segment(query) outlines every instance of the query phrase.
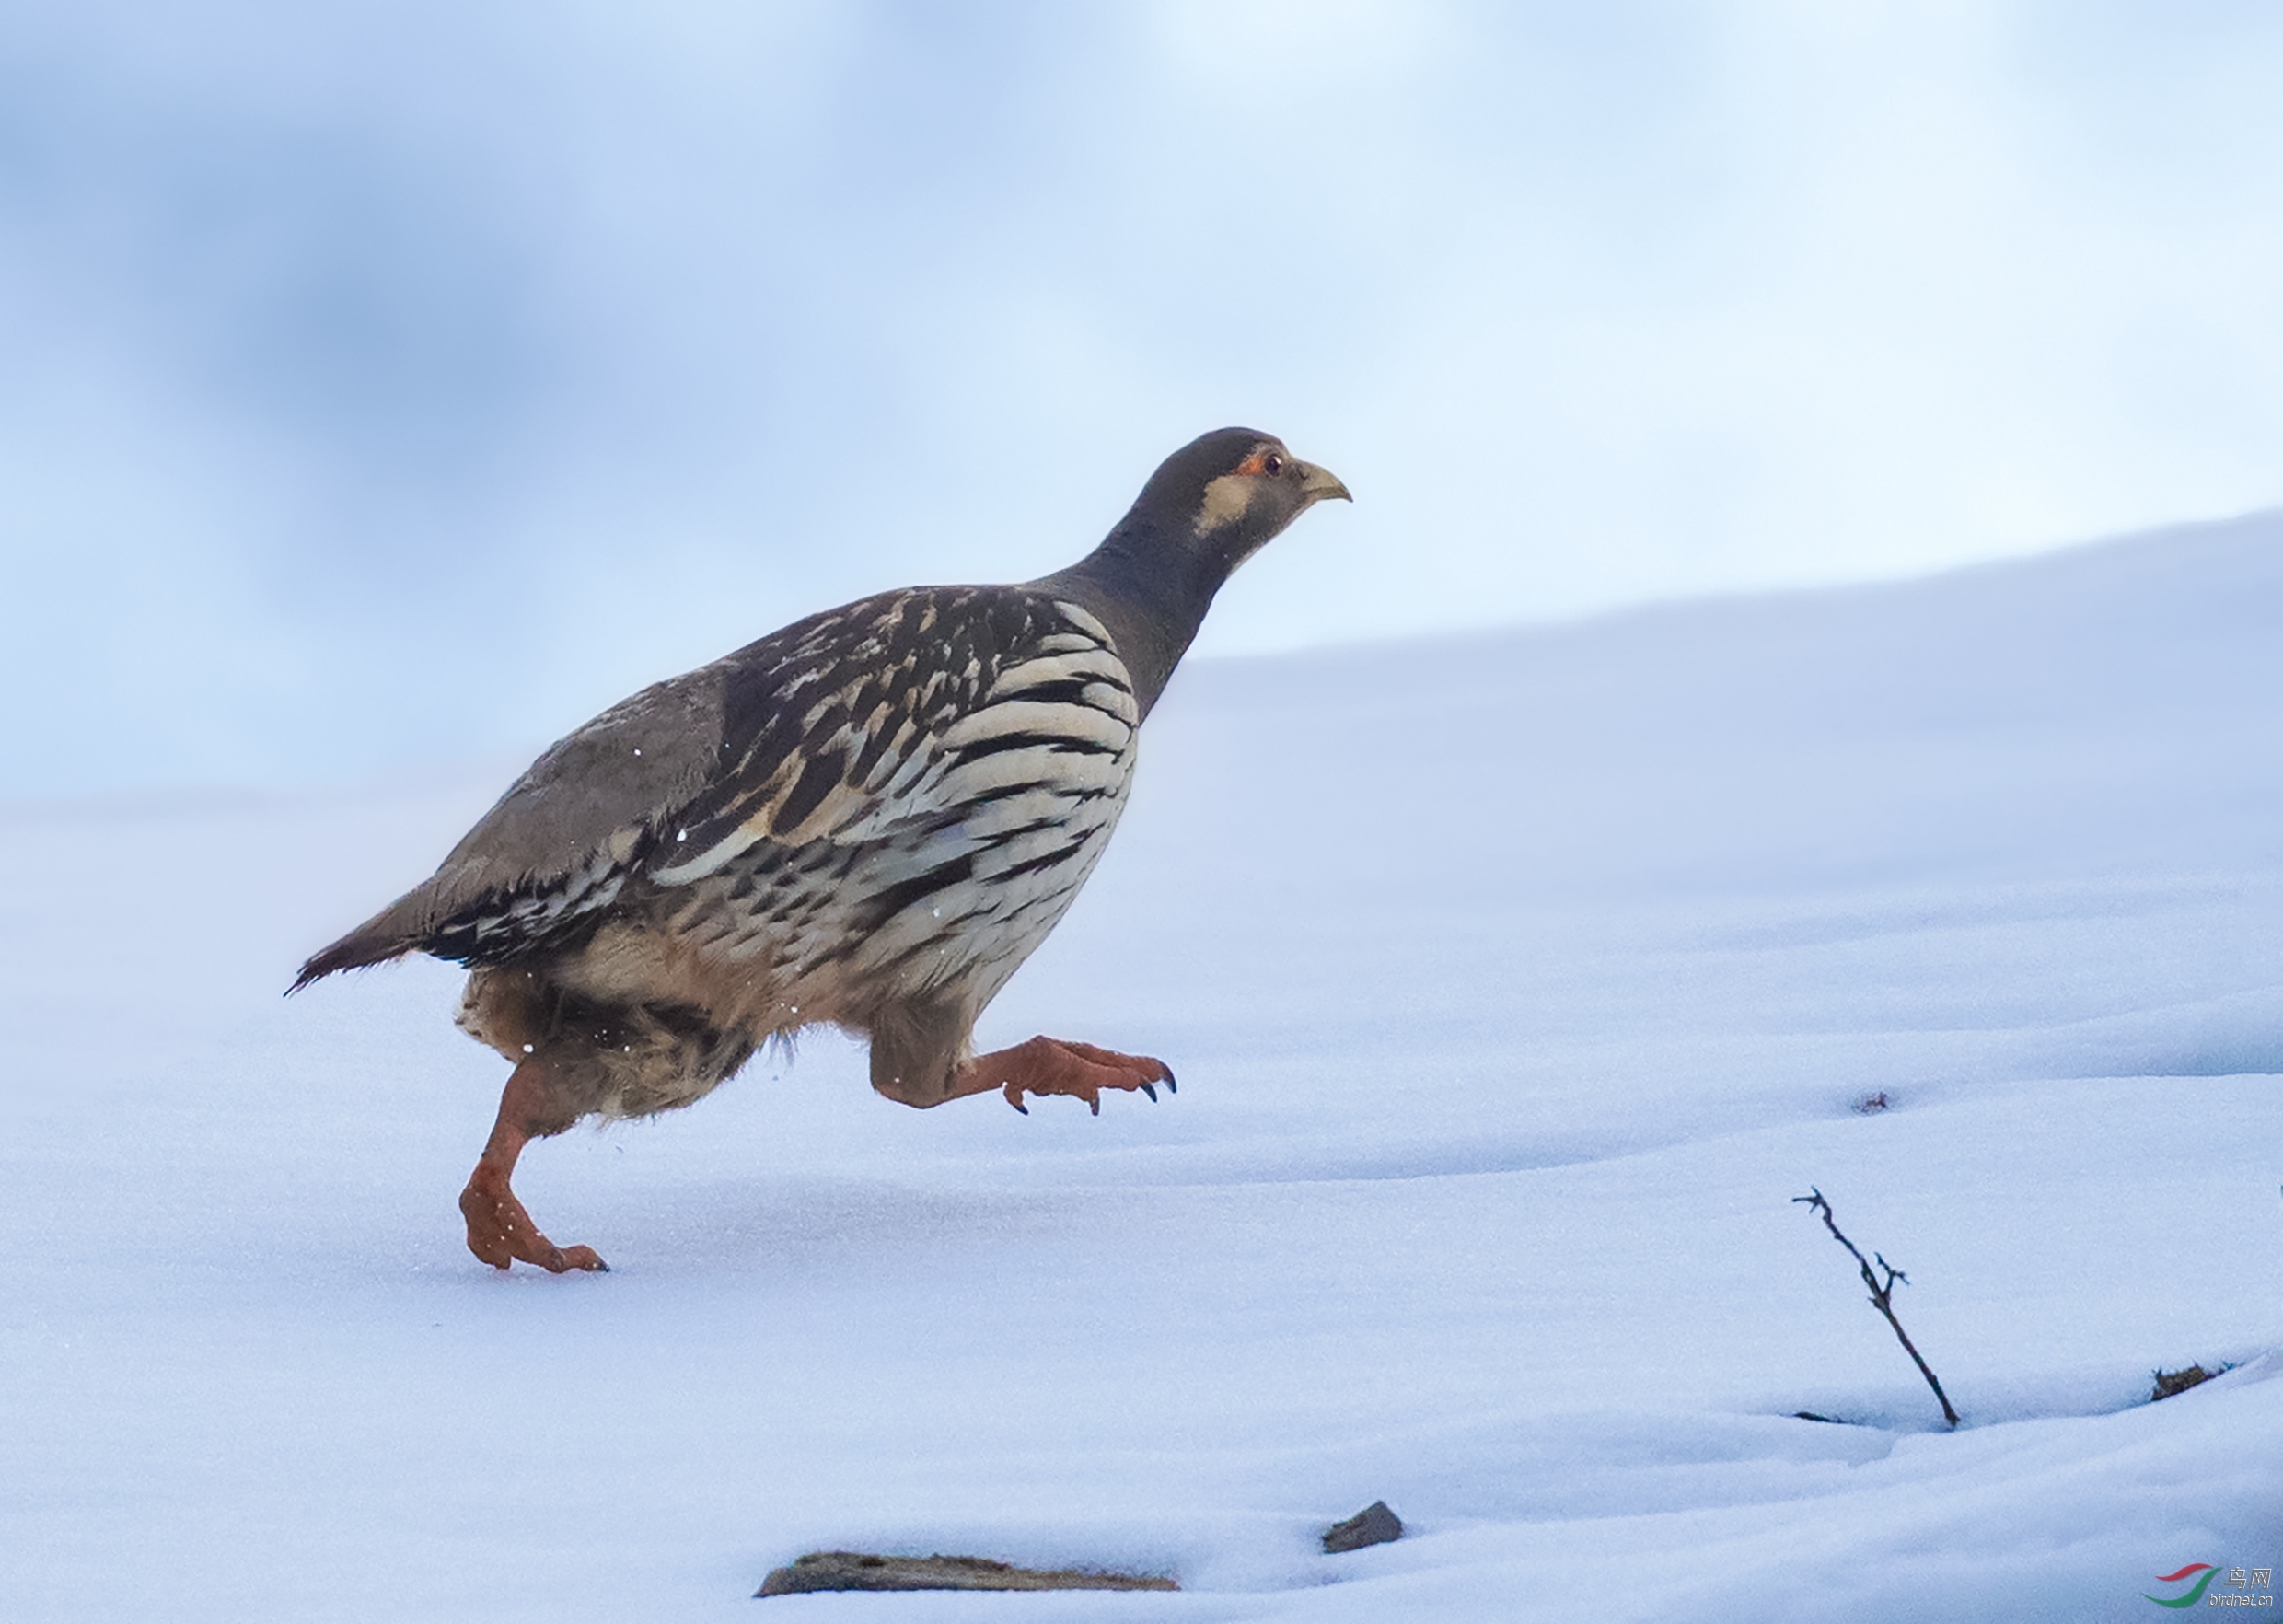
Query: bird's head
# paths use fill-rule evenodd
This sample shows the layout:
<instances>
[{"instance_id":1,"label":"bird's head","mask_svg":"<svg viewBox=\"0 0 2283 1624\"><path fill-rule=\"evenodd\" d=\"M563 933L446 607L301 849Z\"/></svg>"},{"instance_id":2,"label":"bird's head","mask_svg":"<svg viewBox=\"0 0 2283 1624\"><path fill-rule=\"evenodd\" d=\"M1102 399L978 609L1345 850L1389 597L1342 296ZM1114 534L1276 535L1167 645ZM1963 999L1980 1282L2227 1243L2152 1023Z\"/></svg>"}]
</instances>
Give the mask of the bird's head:
<instances>
[{"instance_id":1,"label":"bird's head","mask_svg":"<svg viewBox=\"0 0 2283 1624\"><path fill-rule=\"evenodd\" d=\"M1345 484L1327 470L1292 456L1279 438L1248 428L1226 428L1204 435L1169 456L1151 477L1132 506L1095 551L1069 568L1032 584L1066 596L1098 617L1108 629L1131 679L1139 712L1145 716L1195 635L1218 589L1235 568L1315 503L1329 498L1351 500Z\"/></svg>"},{"instance_id":2,"label":"bird's head","mask_svg":"<svg viewBox=\"0 0 2283 1624\"><path fill-rule=\"evenodd\" d=\"M1315 503L1327 499L1352 500L1344 483L1327 470L1296 458L1277 437L1246 428L1230 427L1206 434L1169 456L1145 484L1130 516L1209 573L1216 584Z\"/></svg>"}]
</instances>

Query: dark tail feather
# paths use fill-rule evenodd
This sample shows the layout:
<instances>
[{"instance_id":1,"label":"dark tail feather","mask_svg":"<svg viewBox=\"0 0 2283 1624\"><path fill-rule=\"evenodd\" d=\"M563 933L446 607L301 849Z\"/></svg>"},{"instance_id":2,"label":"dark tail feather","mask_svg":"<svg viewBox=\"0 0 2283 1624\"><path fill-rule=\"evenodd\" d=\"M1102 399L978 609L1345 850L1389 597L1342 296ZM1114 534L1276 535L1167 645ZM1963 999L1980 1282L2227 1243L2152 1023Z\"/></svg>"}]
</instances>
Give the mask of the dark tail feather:
<instances>
[{"instance_id":1,"label":"dark tail feather","mask_svg":"<svg viewBox=\"0 0 2283 1624\"><path fill-rule=\"evenodd\" d=\"M382 936L361 928L316 954L304 964L287 992L288 997L323 977L341 971L386 962L399 957L412 950L412 942Z\"/></svg>"},{"instance_id":2,"label":"dark tail feather","mask_svg":"<svg viewBox=\"0 0 2283 1624\"><path fill-rule=\"evenodd\" d=\"M468 954L455 949L450 934L442 927L462 911L499 894L482 863L448 863L438 873L307 960L286 992L288 996L318 980L339 971L387 962L417 950L468 963Z\"/></svg>"},{"instance_id":3,"label":"dark tail feather","mask_svg":"<svg viewBox=\"0 0 2283 1624\"><path fill-rule=\"evenodd\" d=\"M289 996L319 979L337 972L393 960L423 945L423 935L417 923L423 900L424 887L402 899L310 957L303 966L285 994Z\"/></svg>"}]
</instances>

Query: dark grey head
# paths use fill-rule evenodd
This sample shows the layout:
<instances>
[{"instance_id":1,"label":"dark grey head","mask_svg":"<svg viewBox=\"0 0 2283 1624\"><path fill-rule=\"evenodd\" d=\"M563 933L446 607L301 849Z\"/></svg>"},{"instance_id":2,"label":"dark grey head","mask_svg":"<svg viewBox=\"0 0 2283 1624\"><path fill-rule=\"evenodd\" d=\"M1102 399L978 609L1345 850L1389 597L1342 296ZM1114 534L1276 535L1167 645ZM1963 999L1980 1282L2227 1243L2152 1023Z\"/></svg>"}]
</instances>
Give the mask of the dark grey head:
<instances>
[{"instance_id":1,"label":"dark grey head","mask_svg":"<svg viewBox=\"0 0 2283 1624\"><path fill-rule=\"evenodd\" d=\"M1343 482L1327 470L1294 457L1275 435L1233 426L1206 434L1169 456L1153 473L1125 516L1087 559L1037 584L1067 593L1107 624L1135 682L1141 710L1145 714L1198 630L1214 595L1234 569L1318 501L1352 499Z\"/></svg>"},{"instance_id":2,"label":"dark grey head","mask_svg":"<svg viewBox=\"0 0 2283 1624\"><path fill-rule=\"evenodd\" d=\"M1315 502L1329 498L1351 500L1346 486L1329 471L1292 456L1279 438L1255 430L1234 427L1208 433L1167 458L1145 485L1126 522L1143 521L1196 563L1218 573L1216 586L1246 558L1274 538Z\"/></svg>"}]
</instances>

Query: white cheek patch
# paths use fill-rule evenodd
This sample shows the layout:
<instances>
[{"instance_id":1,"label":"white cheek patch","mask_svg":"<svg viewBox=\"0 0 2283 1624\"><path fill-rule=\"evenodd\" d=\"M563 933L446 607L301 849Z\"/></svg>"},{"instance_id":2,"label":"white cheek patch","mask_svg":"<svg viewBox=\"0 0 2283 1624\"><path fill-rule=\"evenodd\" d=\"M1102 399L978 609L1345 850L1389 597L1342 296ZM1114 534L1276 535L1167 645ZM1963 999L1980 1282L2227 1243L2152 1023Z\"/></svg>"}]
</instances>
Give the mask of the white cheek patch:
<instances>
[{"instance_id":1,"label":"white cheek patch","mask_svg":"<svg viewBox=\"0 0 2283 1624\"><path fill-rule=\"evenodd\" d=\"M1214 479L1205 486L1204 498L1194 525L1194 533L1199 536L1206 535L1242 516L1246 511L1256 488L1253 479L1229 473Z\"/></svg>"}]
</instances>

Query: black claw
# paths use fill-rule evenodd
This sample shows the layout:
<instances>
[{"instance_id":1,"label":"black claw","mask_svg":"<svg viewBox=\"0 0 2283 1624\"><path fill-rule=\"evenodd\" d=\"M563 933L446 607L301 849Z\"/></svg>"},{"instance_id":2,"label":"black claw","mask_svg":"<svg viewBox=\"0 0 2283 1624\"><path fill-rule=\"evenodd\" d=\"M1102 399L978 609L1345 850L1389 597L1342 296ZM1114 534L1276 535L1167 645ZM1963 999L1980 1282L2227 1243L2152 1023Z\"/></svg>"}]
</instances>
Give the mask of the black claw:
<instances>
[{"instance_id":1,"label":"black claw","mask_svg":"<svg viewBox=\"0 0 2283 1624\"><path fill-rule=\"evenodd\" d=\"M1165 1082L1165 1087L1169 1093L1177 1093L1177 1085L1170 1068L1167 1068Z\"/></svg>"},{"instance_id":2,"label":"black claw","mask_svg":"<svg viewBox=\"0 0 2283 1624\"><path fill-rule=\"evenodd\" d=\"M1158 1097L1155 1088L1152 1084L1145 1082L1140 1085L1141 1089L1153 1103Z\"/></svg>"},{"instance_id":3,"label":"black claw","mask_svg":"<svg viewBox=\"0 0 2283 1624\"><path fill-rule=\"evenodd\" d=\"M1098 1118L1100 1108L1100 1104L1098 1096L1089 1101L1090 1114Z\"/></svg>"},{"instance_id":4,"label":"black claw","mask_svg":"<svg viewBox=\"0 0 2283 1624\"><path fill-rule=\"evenodd\" d=\"M1009 1101L1014 1109L1026 1116L1029 1114L1027 1107L1019 1100Z\"/></svg>"},{"instance_id":5,"label":"black claw","mask_svg":"<svg viewBox=\"0 0 2283 1624\"><path fill-rule=\"evenodd\" d=\"M610 1267L607 1262L598 1259L595 1271L601 1272L610 1272Z\"/></svg>"}]
</instances>

